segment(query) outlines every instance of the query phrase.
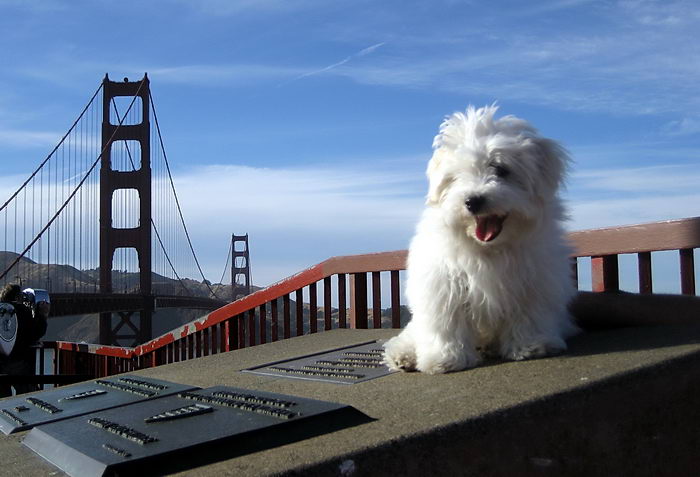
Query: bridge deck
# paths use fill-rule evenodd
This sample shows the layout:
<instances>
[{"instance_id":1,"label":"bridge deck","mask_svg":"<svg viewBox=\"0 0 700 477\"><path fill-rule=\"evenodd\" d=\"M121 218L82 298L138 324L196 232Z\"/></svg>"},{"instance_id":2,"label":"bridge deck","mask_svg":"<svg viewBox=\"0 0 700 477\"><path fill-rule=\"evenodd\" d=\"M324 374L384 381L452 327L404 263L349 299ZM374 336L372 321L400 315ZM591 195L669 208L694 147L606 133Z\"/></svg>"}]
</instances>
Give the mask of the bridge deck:
<instances>
[{"instance_id":1,"label":"bridge deck","mask_svg":"<svg viewBox=\"0 0 700 477\"><path fill-rule=\"evenodd\" d=\"M145 309L170 308L183 308L212 310L226 305L228 302L221 300L195 296L151 295L108 293L51 293L51 318L70 315L97 313L113 311L137 311Z\"/></svg>"},{"instance_id":2,"label":"bridge deck","mask_svg":"<svg viewBox=\"0 0 700 477\"><path fill-rule=\"evenodd\" d=\"M473 370L439 376L399 373L350 386L244 374L237 370L269 362L394 335L399 330L336 330L132 373L203 387L225 385L283 393L352 405L377 421L234 458L219 455L219 461L181 472L187 476L262 475L299 472L310 475L339 475L340 469L356 468L354 475L417 475L478 473L492 475L618 475L630 472L630 465L646 475L686 475L690 465L698 465L697 407L694 398L700 390L700 325L628 328L584 334L571 340L569 352L561 356L527 362L492 362ZM17 475L47 475L55 469L20 444L21 435L0 436L0 453L5 471ZM178 465L185 465L189 457L184 453Z\"/></svg>"}]
</instances>

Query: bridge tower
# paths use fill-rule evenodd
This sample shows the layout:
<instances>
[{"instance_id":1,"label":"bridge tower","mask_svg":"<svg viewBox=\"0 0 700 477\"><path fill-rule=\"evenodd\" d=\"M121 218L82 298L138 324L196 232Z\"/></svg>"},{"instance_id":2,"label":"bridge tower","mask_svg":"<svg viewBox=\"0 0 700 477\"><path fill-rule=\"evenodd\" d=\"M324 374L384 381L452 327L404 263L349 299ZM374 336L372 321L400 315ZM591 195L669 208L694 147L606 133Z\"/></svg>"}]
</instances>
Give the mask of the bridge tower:
<instances>
[{"instance_id":1,"label":"bridge tower","mask_svg":"<svg viewBox=\"0 0 700 477\"><path fill-rule=\"evenodd\" d=\"M102 152L100 174L100 241L100 293L113 293L112 280L113 263L115 250L119 248L134 248L138 256L139 278L139 293L143 298L142 309L119 312L119 322L113 326L111 312L100 313L99 339L101 344L117 344L118 339L131 339L137 344L151 339L151 324L153 308L151 293L151 192L149 80L146 74L141 81L130 82L127 78L122 82L111 81L106 74L103 83ZM114 192L123 189L135 189L139 199L139 218L137 226L130 228L118 228L114 226L112 217ZM113 169L112 153L114 141L138 141L140 148L140 166L137 170L122 171ZM140 109L141 122L136 124L114 123L113 118L118 117L113 107L116 97L136 97L132 107ZM117 334L125 325L132 330L132 334ZM138 325L133 320L137 311L139 316ZM117 111L123 117L127 111Z\"/></svg>"},{"instance_id":2,"label":"bridge tower","mask_svg":"<svg viewBox=\"0 0 700 477\"><path fill-rule=\"evenodd\" d=\"M238 235L232 234L232 266L231 270L232 284L232 302L251 293L250 270L250 266L248 240L248 234L242 235ZM237 250L237 244L240 244Z\"/></svg>"}]
</instances>

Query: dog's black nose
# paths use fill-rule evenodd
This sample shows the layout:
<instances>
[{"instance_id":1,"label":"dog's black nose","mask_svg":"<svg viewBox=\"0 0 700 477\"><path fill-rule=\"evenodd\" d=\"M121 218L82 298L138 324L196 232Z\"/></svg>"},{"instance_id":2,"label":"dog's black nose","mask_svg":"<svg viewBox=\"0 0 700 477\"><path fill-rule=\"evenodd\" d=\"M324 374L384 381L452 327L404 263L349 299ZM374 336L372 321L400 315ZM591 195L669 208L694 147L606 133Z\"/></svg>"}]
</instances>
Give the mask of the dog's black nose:
<instances>
[{"instance_id":1,"label":"dog's black nose","mask_svg":"<svg viewBox=\"0 0 700 477\"><path fill-rule=\"evenodd\" d=\"M479 212L479 211L483 206L486 200L483 196L473 196L468 198L465 202L467 209L474 214Z\"/></svg>"}]
</instances>

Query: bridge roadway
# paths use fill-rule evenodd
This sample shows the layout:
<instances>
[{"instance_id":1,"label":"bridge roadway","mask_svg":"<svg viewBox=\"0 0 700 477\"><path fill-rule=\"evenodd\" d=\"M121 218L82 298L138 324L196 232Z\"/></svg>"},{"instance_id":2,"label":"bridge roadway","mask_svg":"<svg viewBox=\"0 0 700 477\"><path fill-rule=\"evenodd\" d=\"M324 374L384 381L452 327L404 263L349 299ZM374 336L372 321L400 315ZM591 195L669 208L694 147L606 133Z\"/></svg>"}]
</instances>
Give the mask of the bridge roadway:
<instances>
[{"instance_id":1,"label":"bridge roadway","mask_svg":"<svg viewBox=\"0 0 700 477\"><path fill-rule=\"evenodd\" d=\"M205 309L210 310L216 309L229 303L222 300L198 297L167 295L148 295L109 293L51 293L51 317L114 311L136 311L144 309L175 308Z\"/></svg>"},{"instance_id":2,"label":"bridge roadway","mask_svg":"<svg viewBox=\"0 0 700 477\"><path fill-rule=\"evenodd\" d=\"M700 406L696 405L700 390L700 324L626 328L586 333L571 339L569 351L561 356L522 362L493 361L473 370L437 376L399 373L352 385L345 385L254 375L237 371L274 361L393 336L398 330L335 330L144 370L133 373L201 387L225 385L275 392L348 404L376 420L303 440L265 446L246 451L228 446L207 457L201 451L177 453L166 471L188 476L259 475L369 476L424 475L696 475L700 464ZM19 443L26 433L0 437L4 474L27 476L63 474Z\"/></svg>"}]
</instances>

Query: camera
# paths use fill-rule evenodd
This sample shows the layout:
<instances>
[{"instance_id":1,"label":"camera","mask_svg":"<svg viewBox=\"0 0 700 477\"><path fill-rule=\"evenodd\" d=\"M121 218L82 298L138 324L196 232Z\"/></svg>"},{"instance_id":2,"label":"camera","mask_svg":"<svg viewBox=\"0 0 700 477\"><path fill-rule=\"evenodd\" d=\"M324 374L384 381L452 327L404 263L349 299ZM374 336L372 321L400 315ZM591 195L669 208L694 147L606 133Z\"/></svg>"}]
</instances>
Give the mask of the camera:
<instances>
[{"instance_id":1,"label":"camera","mask_svg":"<svg viewBox=\"0 0 700 477\"><path fill-rule=\"evenodd\" d=\"M50 297L47 291L43 289L26 288L22 292L21 299L20 301L26 306L32 310L33 317L37 318L37 314L41 315L45 318L47 318L50 310Z\"/></svg>"}]
</instances>

